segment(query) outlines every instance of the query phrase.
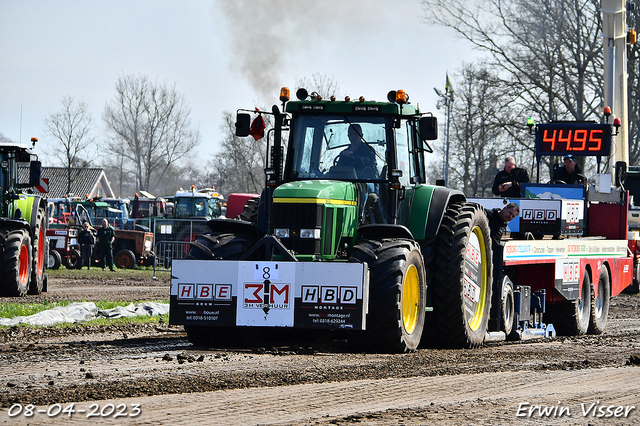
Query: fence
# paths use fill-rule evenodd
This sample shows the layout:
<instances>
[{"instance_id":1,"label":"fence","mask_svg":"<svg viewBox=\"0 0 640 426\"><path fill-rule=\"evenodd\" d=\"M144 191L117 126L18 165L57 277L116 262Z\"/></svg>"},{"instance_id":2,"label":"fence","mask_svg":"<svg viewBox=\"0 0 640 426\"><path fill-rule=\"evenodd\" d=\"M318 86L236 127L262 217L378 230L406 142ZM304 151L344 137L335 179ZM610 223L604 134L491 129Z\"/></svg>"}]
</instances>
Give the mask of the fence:
<instances>
[{"instance_id":1,"label":"fence","mask_svg":"<svg viewBox=\"0 0 640 426\"><path fill-rule=\"evenodd\" d=\"M154 278L157 271L171 271L171 262L176 259L185 259L190 249L191 242L195 241L196 236L200 234L210 232L209 228L206 220L180 219L163 219L153 218L150 228L154 235L154 251L155 255L154 268Z\"/></svg>"}]
</instances>

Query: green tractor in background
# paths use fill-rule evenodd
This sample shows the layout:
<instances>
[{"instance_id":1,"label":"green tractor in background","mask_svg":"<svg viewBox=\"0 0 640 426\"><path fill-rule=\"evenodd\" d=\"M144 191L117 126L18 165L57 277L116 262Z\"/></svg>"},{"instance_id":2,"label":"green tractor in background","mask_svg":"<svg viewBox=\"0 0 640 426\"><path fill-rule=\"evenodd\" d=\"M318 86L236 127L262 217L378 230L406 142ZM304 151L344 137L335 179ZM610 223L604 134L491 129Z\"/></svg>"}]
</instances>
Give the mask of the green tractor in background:
<instances>
[{"instance_id":1,"label":"green tractor in background","mask_svg":"<svg viewBox=\"0 0 640 426\"><path fill-rule=\"evenodd\" d=\"M46 289L45 259L47 259L46 229L47 225L46 214L46 205L41 196L23 193L24 190L40 184L41 164L31 150L38 139L32 138L32 146L5 144L0 144L0 296L23 296L27 294L39 294ZM18 173L18 163L22 165L29 164L29 176L21 183Z\"/></svg>"},{"instance_id":2,"label":"green tractor in background","mask_svg":"<svg viewBox=\"0 0 640 426\"><path fill-rule=\"evenodd\" d=\"M212 232L198 236L189 254L191 259L173 263L170 323L184 325L190 341L195 344L227 344L242 335L240 330L283 327L345 331L349 339L365 343L368 348L384 352L413 352L420 344L453 347L476 347L482 344L486 335L492 295L492 279L490 231L485 213L479 205L468 202L460 191L426 184L425 154L433 152L427 141L437 139L437 119L430 114L422 114L402 90L390 91L387 102L323 99L300 88L297 101L289 101L289 89L283 88L280 98L284 111L274 106L271 112L261 111L252 114L273 114L275 124L269 139L266 186L261 195L258 208L247 221L216 219L207 222ZM261 137L264 127L248 111L237 113L236 135ZM282 135L288 130L288 142Z\"/></svg>"}]
</instances>

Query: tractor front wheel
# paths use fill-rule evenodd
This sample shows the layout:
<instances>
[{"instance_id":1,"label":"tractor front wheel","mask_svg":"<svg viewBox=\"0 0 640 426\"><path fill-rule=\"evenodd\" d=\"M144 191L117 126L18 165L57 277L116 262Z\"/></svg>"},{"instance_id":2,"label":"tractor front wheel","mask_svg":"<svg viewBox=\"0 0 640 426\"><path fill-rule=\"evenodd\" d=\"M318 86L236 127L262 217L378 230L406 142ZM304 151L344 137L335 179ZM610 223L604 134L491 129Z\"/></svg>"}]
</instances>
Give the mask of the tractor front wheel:
<instances>
[{"instance_id":1,"label":"tractor front wheel","mask_svg":"<svg viewBox=\"0 0 640 426\"><path fill-rule=\"evenodd\" d=\"M19 229L10 231L4 235L4 254L2 257L0 283L0 292L6 296L14 296L21 297L26 295L28 291L31 279L32 257L32 248L30 236L26 230Z\"/></svg>"},{"instance_id":2,"label":"tractor front wheel","mask_svg":"<svg viewBox=\"0 0 640 426\"><path fill-rule=\"evenodd\" d=\"M28 292L30 294L39 294L43 291L45 268L45 245L46 241L45 232L46 228L45 223L45 213L44 208L38 208L36 221L34 230L32 268L30 284Z\"/></svg>"},{"instance_id":3,"label":"tractor front wheel","mask_svg":"<svg viewBox=\"0 0 640 426\"><path fill-rule=\"evenodd\" d=\"M421 340L425 322L426 292L426 281L424 261L418 244L411 240L392 239L383 241L365 240L354 246L350 262L368 263L370 275L370 293L369 312L367 318L367 344L375 350L383 352L408 352L416 350Z\"/></svg>"},{"instance_id":4,"label":"tractor front wheel","mask_svg":"<svg viewBox=\"0 0 640 426\"><path fill-rule=\"evenodd\" d=\"M432 301L438 330L438 337L442 346L454 348L474 348L482 345L486 334L492 294L492 254L489 223L482 207L475 203L454 203L446 209L437 237L434 282L431 286Z\"/></svg>"},{"instance_id":5,"label":"tractor front wheel","mask_svg":"<svg viewBox=\"0 0 640 426\"><path fill-rule=\"evenodd\" d=\"M62 258L60 254L56 251L52 249L49 250L48 261L48 269L59 269L62 263Z\"/></svg>"},{"instance_id":6,"label":"tractor front wheel","mask_svg":"<svg viewBox=\"0 0 640 426\"><path fill-rule=\"evenodd\" d=\"M116 253L115 258L115 264L117 268L122 269L133 269L136 265L136 257L134 253L130 250L126 249L121 249Z\"/></svg>"}]
</instances>

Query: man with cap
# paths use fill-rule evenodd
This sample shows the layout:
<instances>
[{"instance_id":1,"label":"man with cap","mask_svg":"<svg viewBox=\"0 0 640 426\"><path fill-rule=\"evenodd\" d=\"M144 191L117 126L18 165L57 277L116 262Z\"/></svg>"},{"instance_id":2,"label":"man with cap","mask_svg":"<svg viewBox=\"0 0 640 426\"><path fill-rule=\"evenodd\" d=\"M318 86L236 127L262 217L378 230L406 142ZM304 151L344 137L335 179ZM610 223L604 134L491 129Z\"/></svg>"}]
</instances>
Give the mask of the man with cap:
<instances>
[{"instance_id":1,"label":"man with cap","mask_svg":"<svg viewBox=\"0 0 640 426\"><path fill-rule=\"evenodd\" d=\"M583 175L579 165L577 164L576 159L573 155L566 155L564 158L564 167L557 167L554 171L553 181L561 181L567 184L585 184L587 181L586 177Z\"/></svg>"}]
</instances>

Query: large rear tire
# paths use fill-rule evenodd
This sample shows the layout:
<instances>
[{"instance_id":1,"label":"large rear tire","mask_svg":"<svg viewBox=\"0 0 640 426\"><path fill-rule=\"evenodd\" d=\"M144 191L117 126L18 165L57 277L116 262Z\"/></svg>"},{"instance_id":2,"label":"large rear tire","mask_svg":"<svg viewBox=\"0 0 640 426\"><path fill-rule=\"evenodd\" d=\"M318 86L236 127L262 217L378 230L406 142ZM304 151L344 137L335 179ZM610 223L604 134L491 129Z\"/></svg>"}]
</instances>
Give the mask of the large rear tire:
<instances>
[{"instance_id":1,"label":"large rear tire","mask_svg":"<svg viewBox=\"0 0 640 426\"><path fill-rule=\"evenodd\" d=\"M492 287L492 254L489 223L483 209L477 204L464 202L450 205L444 215L437 238L434 281L431 294L440 345L453 348L478 348L485 340L490 311Z\"/></svg>"},{"instance_id":2,"label":"large rear tire","mask_svg":"<svg viewBox=\"0 0 640 426\"><path fill-rule=\"evenodd\" d=\"M2 256L0 282L0 291L4 296L19 297L25 296L28 291L31 279L32 257L32 249L31 240L29 234L26 230L20 229L8 231L5 235L4 242L4 255Z\"/></svg>"},{"instance_id":3,"label":"large rear tire","mask_svg":"<svg viewBox=\"0 0 640 426\"><path fill-rule=\"evenodd\" d=\"M370 281L369 285L370 299L367 320L367 345L380 352L408 352L416 350L421 339L425 321L426 291L426 280L424 263L420 248L413 240L366 240L353 247L351 261L368 262Z\"/></svg>"},{"instance_id":4,"label":"large rear tire","mask_svg":"<svg viewBox=\"0 0 640 426\"><path fill-rule=\"evenodd\" d=\"M244 206L243 212L238 215L237 218L238 219L254 223L257 223L258 217L260 197L257 197L247 200L247 202Z\"/></svg>"},{"instance_id":5,"label":"large rear tire","mask_svg":"<svg viewBox=\"0 0 640 426\"><path fill-rule=\"evenodd\" d=\"M547 307L549 320L553 325L558 335L570 336L586 334L588 330L591 316L591 280L587 270L585 270L579 299L571 301L550 305Z\"/></svg>"},{"instance_id":6,"label":"large rear tire","mask_svg":"<svg viewBox=\"0 0 640 426\"><path fill-rule=\"evenodd\" d=\"M45 249L46 239L45 234L46 230L45 221L45 212L43 208L38 208L35 226L33 234L34 236L32 243L34 248L33 253L31 278L28 293L34 295L41 294L43 290L43 285L45 270Z\"/></svg>"},{"instance_id":7,"label":"large rear tire","mask_svg":"<svg viewBox=\"0 0 640 426\"><path fill-rule=\"evenodd\" d=\"M611 286L609 273L607 268L604 264L600 269L600 274L597 284L598 294L596 298L594 290L591 293L591 307L590 322L588 332L590 334L602 334L605 329L607 324L610 301L610 288Z\"/></svg>"},{"instance_id":8,"label":"large rear tire","mask_svg":"<svg viewBox=\"0 0 640 426\"><path fill-rule=\"evenodd\" d=\"M201 234L197 236L186 258L193 260L204 260L215 259L238 260L249 248L254 243L247 235L226 233L227 234ZM213 346L224 347L232 346L241 341L244 334L242 331L234 327L224 327L189 325L185 325L184 328L189 342L196 346L202 346L209 347Z\"/></svg>"}]
</instances>

